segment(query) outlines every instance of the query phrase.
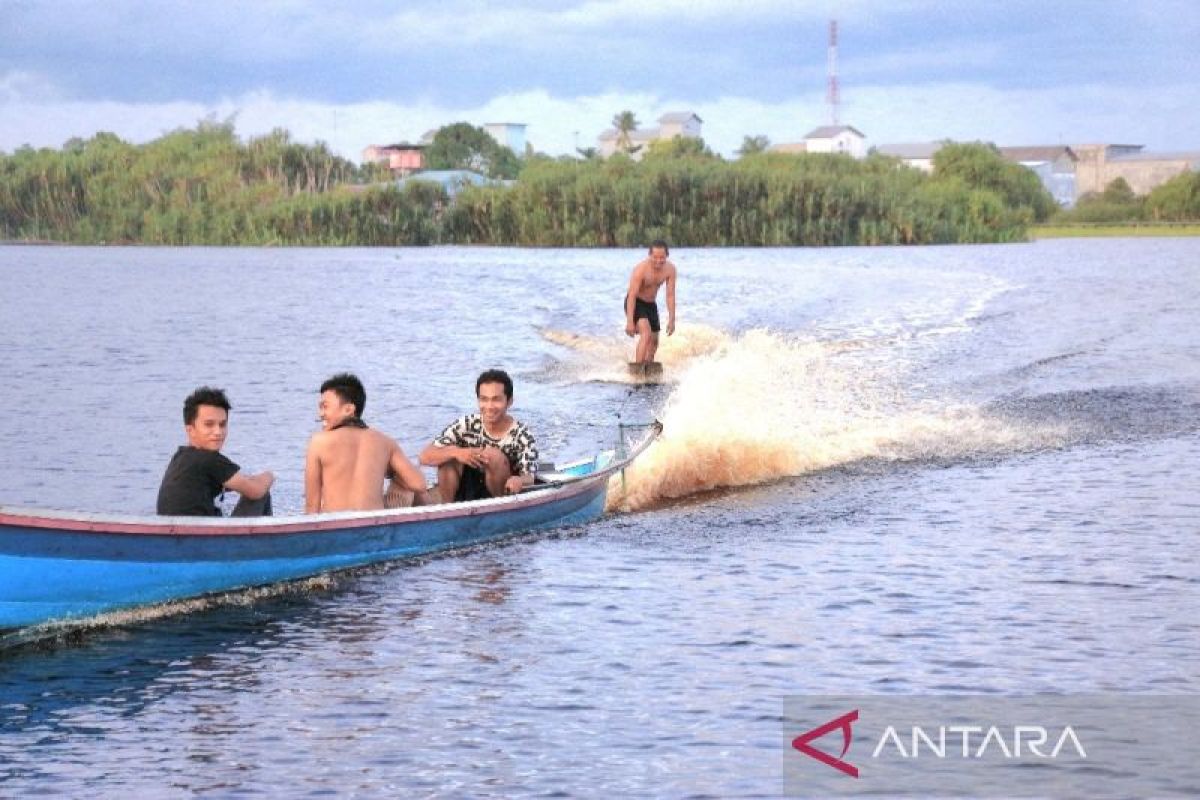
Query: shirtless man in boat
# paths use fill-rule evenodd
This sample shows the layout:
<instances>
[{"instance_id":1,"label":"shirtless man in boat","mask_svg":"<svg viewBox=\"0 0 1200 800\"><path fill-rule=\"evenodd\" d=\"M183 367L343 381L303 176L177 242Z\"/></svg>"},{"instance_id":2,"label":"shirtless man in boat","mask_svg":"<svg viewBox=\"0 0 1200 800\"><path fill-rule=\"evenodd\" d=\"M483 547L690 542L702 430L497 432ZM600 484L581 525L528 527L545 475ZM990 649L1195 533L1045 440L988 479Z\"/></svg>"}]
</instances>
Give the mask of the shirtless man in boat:
<instances>
[{"instance_id":1,"label":"shirtless man in boat","mask_svg":"<svg viewBox=\"0 0 1200 800\"><path fill-rule=\"evenodd\" d=\"M369 428L362 418L366 400L365 390L360 380L352 374L344 373L333 376L321 385L318 413L323 429L312 436L307 450L305 470L305 512L312 513L353 510L376 510L385 508L384 481L390 475L396 488L414 493L413 504L418 505L428 504L426 481L419 469L411 463L397 443L382 432Z\"/></svg>"},{"instance_id":2,"label":"shirtless man in boat","mask_svg":"<svg viewBox=\"0 0 1200 800\"><path fill-rule=\"evenodd\" d=\"M660 325L657 303L657 293L662 284L666 283L666 301L668 313L667 335L672 335L675 327L675 291L677 272L675 265L667 259L669 249L666 241L656 240L650 245L648 257L637 264L632 273L624 303L626 320L625 332L629 337L639 336L634 363L653 363L658 346Z\"/></svg>"},{"instance_id":3,"label":"shirtless man in boat","mask_svg":"<svg viewBox=\"0 0 1200 800\"><path fill-rule=\"evenodd\" d=\"M178 448L165 471L157 499L157 514L172 516L223 516L213 501L227 489L238 493L240 497L231 516L271 516L271 500L269 491L276 479L270 471L249 475L220 452L228 434L228 422L231 405L222 389L205 386L197 389L184 400L183 417L188 444Z\"/></svg>"},{"instance_id":4,"label":"shirtless man in boat","mask_svg":"<svg viewBox=\"0 0 1200 800\"><path fill-rule=\"evenodd\" d=\"M482 372L475 385L480 413L463 416L447 427L419 456L420 464L438 468L438 493L442 502L459 502L515 494L534 483L537 471L538 453L534 437L525 425L517 421L508 413L513 401L513 382L504 370L493 369Z\"/></svg>"}]
</instances>

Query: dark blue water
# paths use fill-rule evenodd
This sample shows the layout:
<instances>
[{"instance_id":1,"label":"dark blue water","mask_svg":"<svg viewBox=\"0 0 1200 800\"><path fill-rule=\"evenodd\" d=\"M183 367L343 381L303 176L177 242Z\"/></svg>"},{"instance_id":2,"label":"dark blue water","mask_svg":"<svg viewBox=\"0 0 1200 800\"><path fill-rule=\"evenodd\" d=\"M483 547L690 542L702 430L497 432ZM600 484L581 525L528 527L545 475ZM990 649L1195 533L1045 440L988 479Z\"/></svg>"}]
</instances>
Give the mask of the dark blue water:
<instances>
[{"instance_id":1,"label":"dark blue water","mask_svg":"<svg viewBox=\"0 0 1200 800\"><path fill-rule=\"evenodd\" d=\"M181 440L180 401L198 383L224 385L235 405L226 453L247 468L277 471L279 507L299 512L304 444L315 427L316 387L331 372L354 369L369 387L367 417L413 452L471 402L474 375L485 366L506 366L517 379L515 415L533 425L548 455L565 461L610 440L614 423L661 415L668 431L601 522L455 556L376 569L132 620L53 645L0 654L0 795L137 796L774 796L782 792L781 706L787 696L813 694L1196 693L1200 688L1200 469L1200 239L1060 241L997 247L677 251L681 328L662 351L671 385L636 391L622 381L621 293L638 252L489 249L322 250L1 248L0 374L9 394L0 422L0 504L147 513L168 455Z\"/></svg>"}]
</instances>

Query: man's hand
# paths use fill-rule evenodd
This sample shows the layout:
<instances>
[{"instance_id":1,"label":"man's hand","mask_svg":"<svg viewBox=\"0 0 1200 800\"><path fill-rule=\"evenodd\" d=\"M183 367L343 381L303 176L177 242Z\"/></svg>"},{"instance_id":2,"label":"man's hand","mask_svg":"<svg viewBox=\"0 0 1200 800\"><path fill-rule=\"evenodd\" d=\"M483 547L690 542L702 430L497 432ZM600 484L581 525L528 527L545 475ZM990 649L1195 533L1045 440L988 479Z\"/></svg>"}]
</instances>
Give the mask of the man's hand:
<instances>
[{"instance_id":1,"label":"man's hand","mask_svg":"<svg viewBox=\"0 0 1200 800\"><path fill-rule=\"evenodd\" d=\"M675 322L673 318L669 320L667 327L667 335L669 336L673 335L675 328Z\"/></svg>"},{"instance_id":2,"label":"man's hand","mask_svg":"<svg viewBox=\"0 0 1200 800\"><path fill-rule=\"evenodd\" d=\"M512 476L505 483L505 490L507 494L516 494L520 492L524 485L524 482L522 478L518 476Z\"/></svg>"},{"instance_id":3,"label":"man's hand","mask_svg":"<svg viewBox=\"0 0 1200 800\"><path fill-rule=\"evenodd\" d=\"M487 463L487 457L484 448L460 448L460 455L459 459L462 464L479 470L484 470Z\"/></svg>"},{"instance_id":4,"label":"man's hand","mask_svg":"<svg viewBox=\"0 0 1200 800\"><path fill-rule=\"evenodd\" d=\"M635 324L631 321L627 321L625 328L626 335L630 337L635 336L636 332L636 328Z\"/></svg>"}]
</instances>

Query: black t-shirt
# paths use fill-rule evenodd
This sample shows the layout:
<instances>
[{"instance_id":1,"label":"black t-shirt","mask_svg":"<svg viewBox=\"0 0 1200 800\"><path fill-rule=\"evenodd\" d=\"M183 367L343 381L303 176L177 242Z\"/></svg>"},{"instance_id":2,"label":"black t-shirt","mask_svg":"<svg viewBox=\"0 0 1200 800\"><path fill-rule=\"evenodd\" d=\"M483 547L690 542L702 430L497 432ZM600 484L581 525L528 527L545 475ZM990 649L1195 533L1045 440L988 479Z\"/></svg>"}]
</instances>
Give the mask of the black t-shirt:
<instances>
[{"instance_id":1,"label":"black t-shirt","mask_svg":"<svg viewBox=\"0 0 1200 800\"><path fill-rule=\"evenodd\" d=\"M223 490L224 484L240 470L239 466L217 451L206 450L182 445L173 456L164 474L157 500L157 513L161 515L180 516L221 516L220 510L213 501Z\"/></svg>"}]
</instances>

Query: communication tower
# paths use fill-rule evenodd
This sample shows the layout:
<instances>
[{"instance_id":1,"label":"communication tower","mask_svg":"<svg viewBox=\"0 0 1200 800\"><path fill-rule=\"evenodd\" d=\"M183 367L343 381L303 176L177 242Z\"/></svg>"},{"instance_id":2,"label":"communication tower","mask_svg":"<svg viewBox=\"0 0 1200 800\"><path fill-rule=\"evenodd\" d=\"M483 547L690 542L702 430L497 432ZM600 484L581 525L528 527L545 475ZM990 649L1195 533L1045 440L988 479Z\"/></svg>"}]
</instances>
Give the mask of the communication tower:
<instances>
[{"instance_id":1,"label":"communication tower","mask_svg":"<svg viewBox=\"0 0 1200 800\"><path fill-rule=\"evenodd\" d=\"M833 126L839 126L839 108L840 100L837 71L837 20L831 20L829 26L828 69L828 85L827 100L830 106L831 122Z\"/></svg>"}]
</instances>

